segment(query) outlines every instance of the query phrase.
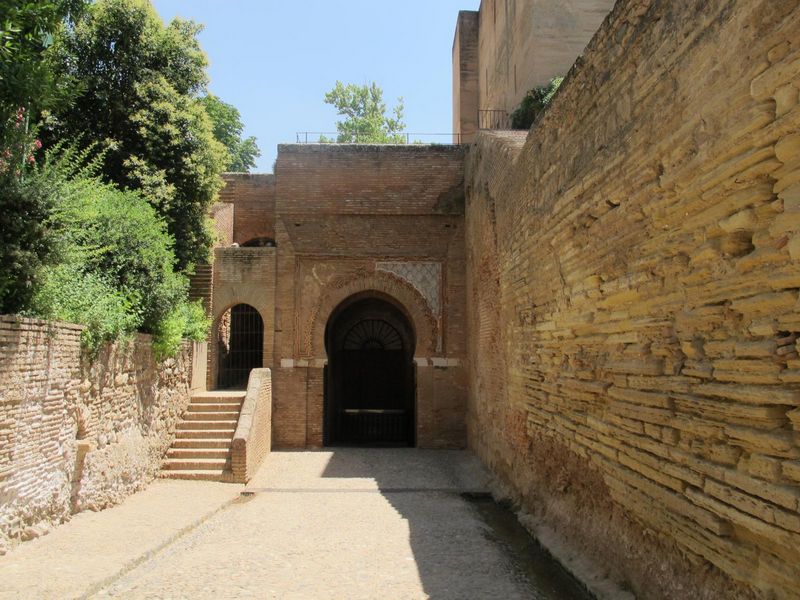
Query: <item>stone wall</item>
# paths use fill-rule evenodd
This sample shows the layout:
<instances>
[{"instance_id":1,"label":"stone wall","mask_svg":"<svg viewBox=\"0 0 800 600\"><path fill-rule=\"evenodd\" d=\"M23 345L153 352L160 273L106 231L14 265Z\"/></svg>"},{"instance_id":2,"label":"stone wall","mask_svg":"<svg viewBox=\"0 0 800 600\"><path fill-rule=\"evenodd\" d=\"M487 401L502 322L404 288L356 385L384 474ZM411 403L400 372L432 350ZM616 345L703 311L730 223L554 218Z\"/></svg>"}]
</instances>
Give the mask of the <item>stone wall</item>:
<instances>
[{"instance_id":1,"label":"stone wall","mask_svg":"<svg viewBox=\"0 0 800 600\"><path fill-rule=\"evenodd\" d=\"M565 74L580 55L614 4L614 0L483 0L480 10L479 27L479 109L501 109L510 113L517 107L528 90L545 84L555 76Z\"/></svg>"},{"instance_id":2,"label":"stone wall","mask_svg":"<svg viewBox=\"0 0 800 600\"><path fill-rule=\"evenodd\" d=\"M479 68L478 60L479 16L478 11L459 11L452 50L453 103L452 118L455 143L472 143L478 128L478 105L479 97L478 90L479 80L478 76Z\"/></svg>"},{"instance_id":3,"label":"stone wall","mask_svg":"<svg viewBox=\"0 0 800 600\"><path fill-rule=\"evenodd\" d=\"M800 265L800 3L796 0L621 0L587 48L549 109L525 141L511 135L481 134L468 163L466 220L470 381L469 438L472 446L536 517L593 556L642 598L796 597L800 571L800 363L798 356Z\"/></svg>"},{"instance_id":4,"label":"stone wall","mask_svg":"<svg viewBox=\"0 0 800 600\"><path fill-rule=\"evenodd\" d=\"M157 363L154 359L149 336L140 335L127 344L107 345L92 362L81 354L79 326L2 316L0 320L0 553L12 540L36 537L74 513L85 509L98 510L117 503L152 480L158 471L162 457L174 437L174 426L189 402L192 360L191 344L184 344L177 358Z\"/></svg>"}]
</instances>

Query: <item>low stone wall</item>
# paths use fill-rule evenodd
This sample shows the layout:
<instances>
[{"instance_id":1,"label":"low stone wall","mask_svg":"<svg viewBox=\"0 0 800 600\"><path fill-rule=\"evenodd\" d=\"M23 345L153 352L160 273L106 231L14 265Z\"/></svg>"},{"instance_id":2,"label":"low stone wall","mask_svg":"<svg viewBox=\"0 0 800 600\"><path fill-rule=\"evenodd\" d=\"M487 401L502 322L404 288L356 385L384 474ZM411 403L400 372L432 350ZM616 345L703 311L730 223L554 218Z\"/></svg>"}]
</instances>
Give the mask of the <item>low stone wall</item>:
<instances>
[{"instance_id":1,"label":"low stone wall","mask_svg":"<svg viewBox=\"0 0 800 600\"><path fill-rule=\"evenodd\" d=\"M176 422L189 403L192 365L192 345L186 342L176 358L155 362L149 336L141 335L127 343L108 345L91 361L81 354L79 326L0 315L0 553L12 540L36 537L74 513L87 509L97 510L116 504L132 493L141 489L156 476L162 456L173 440Z\"/></svg>"},{"instance_id":2,"label":"low stone wall","mask_svg":"<svg viewBox=\"0 0 800 600\"><path fill-rule=\"evenodd\" d=\"M238 483L247 483L252 477L271 449L272 443L272 381L270 369L252 369L249 378L247 392L241 411L237 428L234 435L232 446L232 468L234 481Z\"/></svg>"},{"instance_id":3,"label":"low stone wall","mask_svg":"<svg viewBox=\"0 0 800 600\"><path fill-rule=\"evenodd\" d=\"M800 570L800 299L800 4L797 0L620 0L525 141L510 134L480 134L467 166L468 315L470 380L469 442L534 516L601 562L606 570L645 598L797 598Z\"/></svg>"}]
</instances>

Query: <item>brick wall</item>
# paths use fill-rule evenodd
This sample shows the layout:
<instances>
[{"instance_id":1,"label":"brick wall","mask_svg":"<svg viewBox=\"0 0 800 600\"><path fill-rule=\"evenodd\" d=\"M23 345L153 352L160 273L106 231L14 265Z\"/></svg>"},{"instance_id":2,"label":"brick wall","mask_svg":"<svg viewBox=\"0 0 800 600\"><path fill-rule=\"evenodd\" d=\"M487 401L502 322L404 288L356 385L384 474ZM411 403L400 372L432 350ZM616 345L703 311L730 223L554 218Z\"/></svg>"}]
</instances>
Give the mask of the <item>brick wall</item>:
<instances>
[{"instance_id":1,"label":"brick wall","mask_svg":"<svg viewBox=\"0 0 800 600\"><path fill-rule=\"evenodd\" d=\"M798 358L800 259L800 109L799 105L800 7L797 1L621 0L569 76L547 113L524 143L512 136L482 134L468 164L467 230L470 345L470 444L536 516L582 547L644 598L749 597L753 588L766 597L796 597L800 571L800 366Z\"/></svg>"},{"instance_id":2,"label":"brick wall","mask_svg":"<svg viewBox=\"0 0 800 600\"><path fill-rule=\"evenodd\" d=\"M149 336L140 335L128 344L106 346L92 362L81 355L79 326L2 316L0 320L0 554L12 540L36 537L74 513L85 509L98 510L117 503L152 480L159 469L161 458L173 439L175 423L188 404L191 379L191 345L185 344L177 358L155 363Z\"/></svg>"},{"instance_id":3,"label":"brick wall","mask_svg":"<svg viewBox=\"0 0 800 600\"><path fill-rule=\"evenodd\" d=\"M276 210L279 216L292 215L403 215L460 214L463 209L463 147L451 145L337 145L319 144L297 145L280 145L276 166L277 180L276 188L277 196Z\"/></svg>"},{"instance_id":4,"label":"brick wall","mask_svg":"<svg viewBox=\"0 0 800 600\"><path fill-rule=\"evenodd\" d=\"M211 206L210 214L217 236L216 246L228 246L234 241L233 237L234 227L234 205L229 202L217 202Z\"/></svg>"},{"instance_id":5,"label":"brick wall","mask_svg":"<svg viewBox=\"0 0 800 600\"><path fill-rule=\"evenodd\" d=\"M277 447L321 446L323 439L323 413L324 369L327 359L324 343L325 325L336 307L351 295L365 292L383 294L395 300L410 317L417 336L418 445L429 447L461 447L465 442L466 377L463 362L465 354L464 294L463 167L465 148L454 146L430 146L286 145L278 147L276 195L277 284L275 302L275 332L273 440ZM437 284L428 290L431 273L436 273Z\"/></svg>"},{"instance_id":6,"label":"brick wall","mask_svg":"<svg viewBox=\"0 0 800 600\"><path fill-rule=\"evenodd\" d=\"M270 369L253 369L250 374L246 395L232 443L231 464L234 481L246 484L255 474L266 456L270 452L272 445L271 433L272 427L272 384Z\"/></svg>"},{"instance_id":7,"label":"brick wall","mask_svg":"<svg viewBox=\"0 0 800 600\"><path fill-rule=\"evenodd\" d=\"M275 324L275 293L276 277L275 273L276 255L276 247L230 247L215 249L215 256L213 266L212 323L209 341L209 358L208 381L209 389L216 389L218 356L217 335L224 315L233 306L239 304L248 304L257 310L262 318L264 327L263 348L263 367L272 367L274 346L273 339Z\"/></svg>"},{"instance_id":8,"label":"brick wall","mask_svg":"<svg viewBox=\"0 0 800 600\"><path fill-rule=\"evenodd\" d=\"M233 209L232 241L239 244L245 244L253 239L266 238L274 240L275 198L275 176L271 174L258 174L226 173L223 177L226 185L220 193L220 202L230 203Z\"/></svg>"}]
</instances>

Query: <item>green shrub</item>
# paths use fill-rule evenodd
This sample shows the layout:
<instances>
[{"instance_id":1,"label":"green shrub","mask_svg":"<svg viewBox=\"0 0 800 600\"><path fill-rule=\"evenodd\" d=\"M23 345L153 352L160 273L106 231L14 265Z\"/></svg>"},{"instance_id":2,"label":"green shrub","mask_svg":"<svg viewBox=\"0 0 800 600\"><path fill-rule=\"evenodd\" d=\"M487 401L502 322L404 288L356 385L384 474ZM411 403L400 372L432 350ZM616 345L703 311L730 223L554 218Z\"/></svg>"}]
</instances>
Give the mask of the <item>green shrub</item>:
<instances>
[{"instance_id":1,"label":"green shrub","mask_svg":"<svg viewBox=\"0 0 800 600\"><path fill-rule=\"evenodd\" d=\"M26 312L47 318L68 321L87 325L83 340L88 350L94 351L103 342L123 337L137 330L152 333L158 356L175 355L183 335L202 340L208 327L202 307L187 303L188 278L176 272L172 239L154 208L137 192L120 190L91 176L98 159L86 166L89 153L58 149L49 154L44 166L34 171L28 180L37 189L46 187L55 190L53 205L45 222L54 235L59 257L58 264L39 266L39 280Z\"/></svg>"},{"instance_id":2,"label":"green shrub","mask_svg":"<svg viewBox=\"0 0 800 600\"><path fill-rule=\"evenodd\" d=\"M176 355L184 338L199 341L205 340L211 322L206 316L205 311L200 301L194 302L184 302L174 308L169 315L160 321L154 333L153 346L158 359Z\"/></svg>"},{"instance_id":3,"label":"green shrub","mask_svg":"<svg viewBox=\"0 0 800 600\"><path fill-rule=\"evenodd\" d=\"M511 113L511 125L513 129L522 129L526 130L530 128L538 116L550 102L555 95L564 79L563 77L555 77L550 81L548 85L529 90L521 102L519 107Z\"/></svg>"},{"instance_id":4,"label":"green shrub","mask_svg":"<svg viewBox=\"0 0 800 600\"><path fill-rule=\"evenodd\" d=\"M81 264L87 272L99 273L125 294L139 299L135 306L140 318L140 327L147 332L154 332L160 321L185 299L188 286L187 278L174 272L175 257L172 251L172 240L155 211L137 192L121 191L110 185L84 178L73 181L61 199L56 217L67 249L65 254L68 261Z\"/></svg>"},{"instance_id":5,"label":"green shrub","mask_svg":"<svg viewBox=\"0 0 800 600\"><path fill-rule=\"evenodd\" d=\"M186 326L184 330L184 337L194 341L202 341L206 340L212 321L206 314L202 301L198 300L188 302L184 304L187 320Z\"/></svg>"},{"instance_id":6,"label":"green shrub","mask_svg":"<svg viewBox=\"0 0 800 600\"><path fill-rule=\"evenodd\" d=\"M139 324L134 307L137 299L127 296L97 274L84 271L80 266L73 264L63 264L44 268L42 275L42 284L35 295L31 312L39 316L49 319L83 324L87 327L82 333L82 342L85 348L90 354L94 355L102 343L123 338L134 332Z\"/></svg>"}]
</instances>

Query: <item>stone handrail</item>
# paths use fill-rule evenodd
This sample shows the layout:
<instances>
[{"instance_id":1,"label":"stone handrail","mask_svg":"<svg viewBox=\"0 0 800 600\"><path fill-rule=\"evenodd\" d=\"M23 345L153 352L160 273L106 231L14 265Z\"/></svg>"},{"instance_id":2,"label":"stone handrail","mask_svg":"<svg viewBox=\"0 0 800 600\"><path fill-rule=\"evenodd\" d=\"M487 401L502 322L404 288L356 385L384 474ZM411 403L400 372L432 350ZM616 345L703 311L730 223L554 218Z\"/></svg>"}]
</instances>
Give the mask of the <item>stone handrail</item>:
<instances>
[{"instance_id":1,"label":"stone handrail","mask_svg":"<svg viewBox=\"0 0 800 600\"><path fill-rule=\"evenodd\" d=\"M242 407L237 427L233 438L231 459L233 476L234 481L238 483L247 483L255 473L263 460L271 449L271 427L272 405L271 370L267 368L252 369L249 377L247 391Z\"/></svg>"}]
</instances>

